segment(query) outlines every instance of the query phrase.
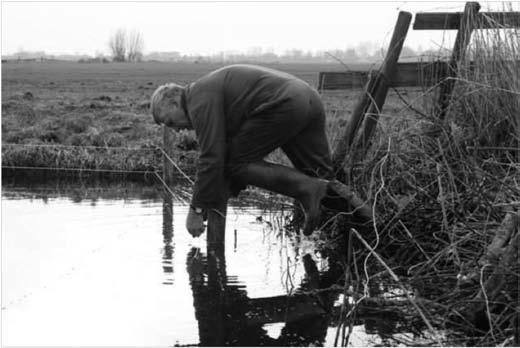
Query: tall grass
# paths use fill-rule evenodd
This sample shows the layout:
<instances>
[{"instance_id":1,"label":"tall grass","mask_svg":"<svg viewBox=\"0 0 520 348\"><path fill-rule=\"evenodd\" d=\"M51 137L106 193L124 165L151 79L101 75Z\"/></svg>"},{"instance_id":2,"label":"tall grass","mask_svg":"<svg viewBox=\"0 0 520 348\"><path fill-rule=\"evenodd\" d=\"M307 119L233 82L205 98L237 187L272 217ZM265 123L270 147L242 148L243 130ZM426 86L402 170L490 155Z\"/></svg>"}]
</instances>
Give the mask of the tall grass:
<instances>
[{"instance_id":1,"label":"tall grass","mask_svg":"<svg viewBox=\"0 0 520 348\"><path fill-rule=\"evenodd\" d=\"M459 74L460 78L454 100L451 117L453 121L468 131L464 140L469 144L476 146L512 147L518 148L520 136L520 31L512 29L493 29L474 31L472 45L465 63L461 68ZM464 112L462 119L457 119L457 108L462 108ZM469 68L469 59L475 62L474 69ZM483 21L490 21L484 17Z\"/></svg>"},{"instance_id":2,"label":"tall grass","mask_svg":"<svg viewBox=\"0 0 520 348\"><path fill-rule=\"evenodd\" d=\"M458 68L455 86L445 119L435 117L438 97L435 93L428 93L403 106L397 115L382 115L372 148L364 159L349 169L354 186L375 204L376 220L372 232L365 236L375 250L387 260L391 267L416 289L418 299L427 301L423 308L429 321L446 334L445 341L455 345L514 345L514 338L518 331L520 269L518 261L503 265L498 269L492 265L482 263L482 258L507 212L520 212L520 69L520 31L498 29L474 31L465 59ZM502 280L500 294L493 297L477 297L493 274ZM360 270L357 281L366 284L380 278L381 267L373 267L364 274ZM357 254L359 262L371 257L371 253ZM515 243L513 236L506 242ZM360 243L358 249L365 249Z\"/></svg>"}]
</instances>

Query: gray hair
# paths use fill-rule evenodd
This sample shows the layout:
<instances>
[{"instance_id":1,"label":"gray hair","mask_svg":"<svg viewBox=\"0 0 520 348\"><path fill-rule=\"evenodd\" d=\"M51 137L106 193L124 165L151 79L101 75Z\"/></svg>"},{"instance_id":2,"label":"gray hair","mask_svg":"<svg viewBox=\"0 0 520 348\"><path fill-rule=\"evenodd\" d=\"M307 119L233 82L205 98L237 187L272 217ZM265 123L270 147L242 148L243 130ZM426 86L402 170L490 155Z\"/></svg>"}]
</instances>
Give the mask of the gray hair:
<instances>
[{"instance_id":1,"label":"gray hair","mask_svg":"<svg viewBox=\"0 0 520 348\"><path fill-rule=\"evenodd\" d=\"M159 123L157 118L161 114L163 110L173 107L174 103L174 98L183 94L184 87L174 83L167 83L157 88L151 97L150 104L150 110L153 117L156 123Z\"/></svg>"}]
</instances>

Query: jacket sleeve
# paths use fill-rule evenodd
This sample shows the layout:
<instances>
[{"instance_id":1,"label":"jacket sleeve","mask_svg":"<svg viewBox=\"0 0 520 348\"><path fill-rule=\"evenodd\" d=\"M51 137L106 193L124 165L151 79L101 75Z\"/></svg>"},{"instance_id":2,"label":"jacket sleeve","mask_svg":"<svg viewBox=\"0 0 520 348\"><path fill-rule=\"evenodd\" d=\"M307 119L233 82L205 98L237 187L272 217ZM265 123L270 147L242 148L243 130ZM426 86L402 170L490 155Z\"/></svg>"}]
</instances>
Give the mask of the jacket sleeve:
<instances>
[{"instance_id":1,"label":"jacket sleeve","mask_svg":"<svg viewBox=\"0 0 520 348\"><path fill-rule=\"evenodd\" d=\"M199 144L199 157L197 163L197 172L192 199L192 205L208 209L217 207L226 197L227 193L227 187L224 174L225 166L226 147L225 130L225 119L222 96L218 93L213 91L207 91L197 95L196 99L193 100L192 106L189 111Z\"/></svg>"}]
</instances>

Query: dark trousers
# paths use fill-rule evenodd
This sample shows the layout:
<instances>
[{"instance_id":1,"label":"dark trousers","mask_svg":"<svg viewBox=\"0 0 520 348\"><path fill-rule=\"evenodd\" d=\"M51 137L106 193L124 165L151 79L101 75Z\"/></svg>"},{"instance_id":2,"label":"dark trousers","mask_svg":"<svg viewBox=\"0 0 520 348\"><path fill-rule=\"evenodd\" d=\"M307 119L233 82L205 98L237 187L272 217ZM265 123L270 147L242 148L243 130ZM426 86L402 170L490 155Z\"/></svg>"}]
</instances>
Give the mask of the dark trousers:
<instances>
[{"instance_id":1,"label":"dark trousers","mask_svg":"<svg viewBox=\"0 0 520 348\"><path fill-rule=\"evenodd\" d=\"M334 177L329 146L325 131L325 110L317 92L304 83L294 83L294 95L283 103L254 116L245 121L235 136L230 139L227 150L226 167L228 177L230 181L232 194L236 195L246 184L242 179L241 173L247 164L261 160L274 150L280 147L288 157L296 169L310 176L330 179Z\"/></svg>"}]
</instances>

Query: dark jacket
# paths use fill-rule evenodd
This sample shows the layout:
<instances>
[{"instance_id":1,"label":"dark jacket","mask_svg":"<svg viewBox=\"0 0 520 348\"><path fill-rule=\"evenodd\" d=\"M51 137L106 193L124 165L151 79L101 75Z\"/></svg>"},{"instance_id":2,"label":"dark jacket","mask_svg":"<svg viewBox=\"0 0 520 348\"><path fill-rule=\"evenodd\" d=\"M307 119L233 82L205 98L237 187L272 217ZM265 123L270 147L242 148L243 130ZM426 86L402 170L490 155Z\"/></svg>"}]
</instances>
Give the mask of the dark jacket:
<instances>
[{"instance_id":1,"label":"dark jacket","mask_svg":"<svg viewBox=\"0 0 520 348\"><path fill-rule=\"evenodd\" d=\"M197 80L186 88L186 110L194 128L198 139L200 150L200 155L197 165L197 174L192 201L193 206L205 208L213 208L225 199L227 185L225 176L226 158L226 143L237 133L244 122L265 110L273 108L289 99L294 91L290 82L304 82L289 74L262 67L250 65L232 65L217 70Z\"/></svg>"}]
</instances>

